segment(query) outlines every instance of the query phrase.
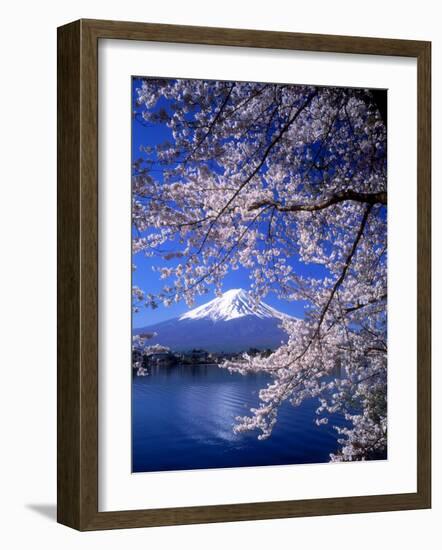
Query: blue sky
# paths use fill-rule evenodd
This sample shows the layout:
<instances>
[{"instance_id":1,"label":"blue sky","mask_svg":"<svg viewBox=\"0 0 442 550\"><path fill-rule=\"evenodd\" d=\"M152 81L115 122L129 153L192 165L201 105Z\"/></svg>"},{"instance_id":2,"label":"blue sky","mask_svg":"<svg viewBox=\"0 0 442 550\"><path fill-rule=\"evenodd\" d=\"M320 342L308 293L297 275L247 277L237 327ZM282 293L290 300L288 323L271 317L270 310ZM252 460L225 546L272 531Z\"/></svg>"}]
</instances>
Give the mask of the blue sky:
<instances>
[{"instance_id":1,"label":"blue sky","mask_svg":"<svg viewBox=\"0 0 442 550\"><path fill-rule=\"evenodd\" d=\"M163 142L167 139L173 141L170 131L165 124L144 124L139 115L132 118L132 161L145 157L140 150L140 146L153 145ZM133 276L133 284L148 292L155 294L161 290L166 281L160 280L159 274L153 271L152 267L172 266L173 262L163 260L153 257L146 257L141 254L133 255L133 264L137 265ZM133 324L134 328L151 325L180 315L189 309L184 302L167 307L161 305L155 310L141 306L138 313L133 314ZM298 317L303 317L305 302L290 302L279 300L274 294L269 294L264 301L282 312ZM228 273L224 280L223 291L233 288L242 288L246 290L250 288L249 272L243 268ZM306 276L323 277L326 273L322 266L302 264L295 256L291 262L297 273ZM134 112L139 113L140 109L135 106L136 88L140 86L140 80L134 77L132 85ZM197 299L194 308L214 298L214 288L210 293ZM167 107L167 103L161 101L159 106ZM161 177L160 173L155 173L156 177Z\"/></svg>"}]
</instances>

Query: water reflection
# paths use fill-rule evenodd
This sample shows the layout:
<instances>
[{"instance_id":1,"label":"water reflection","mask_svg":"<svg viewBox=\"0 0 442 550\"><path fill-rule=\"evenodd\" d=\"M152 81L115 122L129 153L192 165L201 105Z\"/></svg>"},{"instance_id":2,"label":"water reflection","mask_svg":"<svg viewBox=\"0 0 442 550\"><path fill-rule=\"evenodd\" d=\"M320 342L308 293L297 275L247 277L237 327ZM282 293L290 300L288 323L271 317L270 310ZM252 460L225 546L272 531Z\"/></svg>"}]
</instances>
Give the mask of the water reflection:
<instances>
[{"instance_id":1,"label":"water reflection","mask_svg":"<svg viewBox=\"0 0 442 550\"><path fill-rule=\"evenodd\" d=\"M234 417L247 414L250 408L258 404L258 392L269 380L264 374L256 374L244 376L231 373L214 365L178 365L170 367L152 367L148 377L134 377L132 398L133 472L227 467L328 462L330 452L336 452L338 435L332 427L332 423L342 425L342 419L336 417L327 425L318 427L314 422L318 400L310 400L295 408L286 403L281 409L278 422L271 438L265 441L257 441L257 433L233 434Z\"/></svg>"}]
</instances>

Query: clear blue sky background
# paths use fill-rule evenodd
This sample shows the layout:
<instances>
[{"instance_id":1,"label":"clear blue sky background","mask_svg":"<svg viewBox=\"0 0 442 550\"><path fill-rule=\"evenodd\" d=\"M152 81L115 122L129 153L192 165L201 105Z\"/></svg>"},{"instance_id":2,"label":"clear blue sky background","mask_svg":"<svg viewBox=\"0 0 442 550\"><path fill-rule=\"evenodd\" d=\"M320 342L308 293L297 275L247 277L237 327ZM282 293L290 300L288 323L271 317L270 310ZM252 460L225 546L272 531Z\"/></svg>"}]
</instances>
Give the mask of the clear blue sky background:
<instances>
[{"instance_id":1,"label":"clear blue sky background","mask_svg":"<svg viewBox=\"0 0 442 550\"><path fill-rule=\"evenodd\" d=\"M132 120L132 160L134 161L144 156L140 150L140 146L153 145L169 140L173 142L172 134L165 124L146 124L142 122L139 116L134 116ZM151 267L172 266L174 261L164 261L155 257L148 258L141 254L133 255L133 262L136 266L136 270L133 274L133 284L139 286L142 290L154 294L159 292L167 281L159 279L159 274L153 271ZM141 306L139 313L133 314L133 327L138 328L154 324L180 315L189 309L183 301L167 308L161 305L155 310ZM281 301L274 294L270 294L266 297L265 302L277 309L287 314L303 318L305 302L293 302ZM236 271L230 272L224 280L223 291L235 288L242 288L246 290L250 288L250 281L248 269L241 268ZM324 277L326 270L321 266L303 264L295 256L290 263L299 274L305 276ZM133 78L132 87L132 101L135 114L142 111L135 106L136 88L140 86L139 78ZM204 304L216 297L213 289L209 294L198 298L194 307ZM160 101L158 106L167 107L166 102ZM161 178L160 172L152 174Z\"/></svg>"}]
</instances>

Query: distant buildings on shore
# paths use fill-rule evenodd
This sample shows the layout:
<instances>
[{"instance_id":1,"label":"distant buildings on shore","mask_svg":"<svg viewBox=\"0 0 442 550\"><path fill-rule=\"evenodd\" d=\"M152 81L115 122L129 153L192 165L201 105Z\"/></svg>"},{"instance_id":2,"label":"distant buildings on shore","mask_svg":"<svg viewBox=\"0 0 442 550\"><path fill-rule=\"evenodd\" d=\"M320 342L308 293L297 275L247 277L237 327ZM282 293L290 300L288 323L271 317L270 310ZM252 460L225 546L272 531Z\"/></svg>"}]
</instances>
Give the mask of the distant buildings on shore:
<instances>
[{"instance_id":1,"label":"distant buildings on shore","mask_svg":"<svg viewBox=\"0 0 442 550\"><path fill-rule=\"evenodd\" d=\"M240 360L244 352L237 353L215 352L211 352L201 349L193 349L189 351L179 353L175 353L170 351L163 351L146 355L143 354L142 351L135 349L132 354L132 361L133 367L138 369L140 366L146 369L150 367L172 367L178 365L198 365L219 364L226 360ZM269 349L264 351L254 348L247 350L248 355L254 356L260 354L267 356L273 352Z\"/></svg>"}]
</instances>

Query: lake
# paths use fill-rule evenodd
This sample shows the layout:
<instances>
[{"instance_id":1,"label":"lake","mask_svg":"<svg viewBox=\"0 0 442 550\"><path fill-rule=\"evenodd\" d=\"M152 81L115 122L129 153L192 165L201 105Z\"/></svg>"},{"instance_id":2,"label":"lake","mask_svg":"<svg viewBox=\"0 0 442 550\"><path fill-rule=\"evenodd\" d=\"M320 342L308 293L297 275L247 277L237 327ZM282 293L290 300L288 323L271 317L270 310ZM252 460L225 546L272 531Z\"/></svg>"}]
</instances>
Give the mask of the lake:
<instances>
[{"instance_id":1,"label":"lake","mask_svg":"<svg viewBox=\"0 0 442 550\"><path fill-rule=\"evenodd\" d=\"M336 416L331 418L328 425L315 426L315 411L319 404L317 399L307 400L298 408L285 403L280 410L278 421L270 438L263 441L257 440L258 432L234 434L232 429L236 415L247 415L249 408L258 405L258 392L270 378L263 374L232 374L216 365L180 365L172 367L151 367L149 377L133 377L132 404L132 444L133 472L159 471L292 464L321 463L329 461L329 453L336 452L338 435L332 424L343 425L343 419Z\"/></svg>"}]
</instances>

